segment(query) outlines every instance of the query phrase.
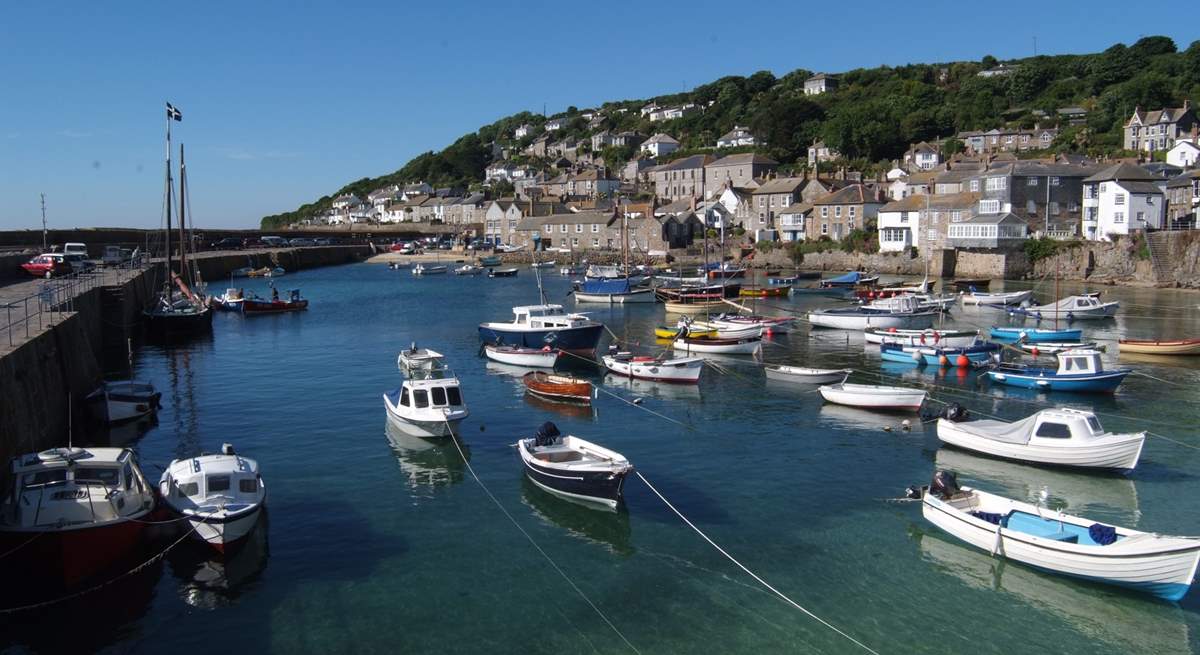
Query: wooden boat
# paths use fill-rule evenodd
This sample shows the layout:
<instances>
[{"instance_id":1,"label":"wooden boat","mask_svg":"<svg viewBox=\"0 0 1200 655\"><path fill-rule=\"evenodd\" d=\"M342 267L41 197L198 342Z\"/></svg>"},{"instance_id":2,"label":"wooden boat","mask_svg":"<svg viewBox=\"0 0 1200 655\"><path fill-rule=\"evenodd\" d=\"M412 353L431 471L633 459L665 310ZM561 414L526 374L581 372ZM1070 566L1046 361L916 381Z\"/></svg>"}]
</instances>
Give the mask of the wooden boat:
<instances>
[{"instance_id":1,"label":"wooden boat","mask_svg":"<svg viewBox=\"0 0 1200 655\"><path fill-rule=\"evenodd\" d=\"M1027 342L1019 341L1013 345L1021 350L1034 356L1045 355L1056 355L1061 352L1069 350L1096 350L1102 352L1106 350L1106 346L1097 344L1096 342Z\"/></svg>"},{"instance_id":2,"label":"wooden boat","mask_svg":"<svg viewBox=\"0 0 1200 655\"><path fill-rule=\"evenodd\" d=\"M782 286L758 287L742 287L739 291L739 295L745 297L785 297L789 295L791 290L791 285L786 285Z\"/></svg>"},{"instance_id":3,"label":"wooden boat","mask_svg":"<svg viewBox=\"0 0 1200 655\"><path fill-rule=\"evenodd\" d=\"M838 404L870 409L918 411L926 398L926 390L888 386L853 384L843 382L836 384L823 386L819 389L822 396L826 401Z\"/></svg>"},{"instance_id":4,"label":"wooden boat","mask_svg":"<svg viewBox=\"0 0 1200 655\"><path fill-rule=\"evenodd\" d=\"M993 382L1001 384L1037 390L1112 393L1129 373L1131 369L1104 370L1099 352L1092 350L1069 350L1056 354L1059 364L1057 370L1052 369L1003 364L986 373Z\"/></svg>"},{"instance_id":5,"label":"wooden boat","mask_svg":"<svg viewBox=\"0 0 1200 655\"><path fill-rule=\"evenodd\" d=\"M736 284L726 284L724 285L696 286L678 287L678 288L660 287L654 292L664 301L667 312L681 314L718 313L728 307L725 300L738 297L742 285Z\"/></svg>"},{"instance_id":6,"label":"wooden boat","mask_svg":"<svg viewBox=\"0 0 1200 655\"><path fill-rule=\"evenodd\" d=\"M951 287L964 291L971 291L987 289L990 285L990 279L982 278L977 278L973 279L967 278L956 278L951 283Z\"/></svg>"},{"instance_id":7,"label":"wooden boat","mask_svg":"<svg viewBox=\"0 0 1200 655\"><path fill-rule=\"evenodd\" d=\"M521 439L517 445L527 477L538 486L551 493L571 499L599 504L615 510L622 501L623 483L633 467L624 456L577 437L562 435L553 423L547 422L530 438Z\"/></svg>"},{"instance_id":8,"label":"wooden boat","mask_svg":"<svg viewBox=\"0 0 1200 655\"><path fill-rule=\"evenodd\" d=\"M518 268L505 268L501 269L488 269L488 278L494 278L515 277L518 272Z\"/></svg>"},{"instance_id":9,"label":"wooden boat","mask_svg":"<svg viewBox=\"0 0 1200 655\"><path fill-rule=\"evenodd\" d=\"M1016 313L1025 314L1040 320L1045 319L1073 321L1078 320L1094 320L1112 318L1119 308L1119 301L1102 302L1094 295L1074 295L1062 299L1052 304L1031 306L1027 308L1011 310Z\"/></svg>"},{"instance_id":10,"label":"wooden boat","mask_svg":"<svg viewBox=\"0 0 1200 655\"><path fill-rule=\"evenodd\" d=\"M444 274L448 272L448 268L447 265L418 263L412 269L412 275L416 276L420 276L438 274Z\"/></svg>"},{"instance_id":11,"label":"wooden boat","mask_svg":"<svg viewBox=\"0 0 1200 655\"><path fill-rule=\"evenodd\" d=\"M848 308L828 309L809 312L807 318L812 326L848 330L862 331L868 328L890 328L916 330L931 328L938 312L909 310L909 311L875 309L864 307L852 307Z\"/></svg>"},{"instance_id":12,"label":"wooden boat","mask_svg":"<svg viewBox=\"0 0 1200 655\"><path fill-rule=\"evenodd\" d=\"M924 517L939 528L971 545L1000 557L1050 572L1128 588L1171 601L1183 599L1193 581L1200 558L1200 538L1168 536L1107 525L967 487L959 487L952 473L939 469L929 490L921 494Z\"/></svg>"},{"instance_id":13,"label":"wooden boat","mask_svg":"<svg viewBox=\"0 0 1200 655\"><path fill-rule=\"evenodd\" d=\"M734 339L686 336L673 341L673 348L678 351L716 354L754 354L760 351L762 342L761 337L750 337Z\"/></svg>"},{"instance_id":14,"label":"wooden boat","mask_svg":"<svg viewBox=\"0 0 1200 655\"><path fill-rule=\"evenodd\" d=\"M529 348L506 345L484 344L483 348L487 358L498 362L520 366L540 368L553 368L560 354L558 350L553 349L549 346L545 346L541 349Z\"/></svg>"},{"instance_id":15,"label":"wooden boat","mask_svg":"<svg viewBox=\"0 0 1200 655\"><path fill-rule=\"evenodd\" d=\"M934 366L948 366L967 367L988 362L999 348L999 344L989 343L981 343L966 347L948 348L921 346L906 346L898 344L881 344L880 349L881 356L884 360L905 363L926 364Z\"/></svg>"},{"instance_id":16,"label":"wooden boat","mask_svg":"<svg viewBox=\"0 0 1200 655\"><path fill-rule=\"evenodd\" d=\"M636 356L628 352L616 352L602 357L602 361L609 371L627 377L662 382L697 383L702 372L704 360L700 358L678 358L666 359L658 357Z\"/></svg>"},{"instance_id":17,"label":"wooden boat","mask_svg":"<svg viewBox=\"0 0 1200 655\"><path fill-rule=\"evenodd\" d=\"M978 330L939 330L935 329L913 330L893 328L889 329L873 327L864 330L864 340L868 343L880 344L891 343L914 346L961 347L974 345L979 339L980 334Z\"/></svg>"},{"instance_id":18,"label":"wooden boat","mask_svg":"<svg viewBox=\"0 0 1200 655\"><path fill-rule=\"evenodd\" d=\"M191 536L209 544L222 553L240 542L255 529L266 503L266 490L256 461L236 454L231 444L225 443L220 453L173 460L162 474L159 484L159 493L165 504L174 514L186 520L191 529Z\"/></svg>"},{"instance_id":19,"label":"wooden boat","mask_svg":"<svg viewBox=\"0 0 1200 655\"><path fill-rule=\"evenodd\" d=\"M965 305L975 305L998 306L1018 305L1032 298L1033 294L1033 290L1024 290L1022 291L1004 292L990 293L973 291L962 296L962 303Z\"/></svg>"},{"instance_id":20,"label":"wooden boat","mask_svg":"<svg viewBox=\"0 0 1200 655\"><path fill-rule=\"evenodd\" d=\"M956 421L941 417L937 424L939 440L950 445L988 455L1031 463L1085 468L1130 470L1136 467L1146 436L1145 432L1118 434L1104 431L1095 413L1075 409L1058 408L1043 410L1017 422L990 420Z\"/></svg>"},{"instance_id":21,"label":"wooden boat","mask_svg":"<svg viewBox=\"0 0 1200 655\"><path fill-rule=\"evenodd\" d=\"M844 382L852 370L848 369L830 369L810 368L781 365L764 367L767 379L807 384L827 384Z\"/></svg>"},{"instance_id":22,"label":"wooden boat","mask_svg":"<svg viewBox=\"0 0 1200 655\"><path fill-rule=\"evenodd\" d=\"M276 291L270 300L251 295L244 298L240 305L240 311L246 315L270 314L302 311L308 308L309 300L301 298L299 289L289 290L288 299L281 299Z\"/></svg>"},{"instance_id":23,"label":"wooden boat","mask_svg":"<svg viewBox=\"0 0 1200 655\"><path fill-rule=\"evenodd\" d=\"M457 433L459 424L470 415L463 398L459 380L446 368L436 370L435 374L422 378L411 378L403 380L400 387L384 393L383 397L389 421L399 429L412 436L431 438L452 436Z\"/></svg>"},{"instance_id":24,"label":"wooden boat","mask_svg":"<svg viewBox=\"0 0 1200 655\"><path fill-rule=\"evenodd\" d=\"M1082 329L1047 329L1012 327L992 327L989 332L992 339L1015 341L1020 341L1030 343L1079 341L1082 336Z\"/></svg>"},{"instance_id":25,"label":"wooden boat","mask_svg":"<svg viewBox=\"0 0 1200 655\"><path fill-rule=\"evenodd\" d=\"M657 326L654 331L656 338L665 339L673 339L680 336L683 330L678 326L674 327L666 326ZM717 337L717 329L701 329L692 325L687 331L688 335L696 337Z\"/></svg>"},{"instance_id":26,"label":"wooden boat","mask_svg":"<svg viewBox=\"0 0 1200 655\"><path fill-rule=\"evenodd\" d=\"M124 380L126 381L105 381L85 398L89 410L95 418L108 425L114 425L136 420L152 414L160 407L161 392L157 392L152 383L144 381Z\"/></svg>"},{"instance_id":27,"label":"wooden boat","mask_svg":"<svg viewBox=\"0 0 1200 655\"><path fill-rule=\"evenodd\" d=\"M1142 340L1122 339L1118 342L1120 352L1163 355L1200 355L1200 339L1165 340Z\"/></svg>"},{"instance_id":28,"label":"wooden boat","mask_svg":"<svg viewBox=\"0 0 1200 655\"><path fill-rule=\"evenodd\" d=\"M590 404L593 390L591 382L573 376L548 373L541 371L531 371L523 376L522 380L528 392L543 398L563 402L570 402L582 404Z\"/></svg>"}]
</instances>

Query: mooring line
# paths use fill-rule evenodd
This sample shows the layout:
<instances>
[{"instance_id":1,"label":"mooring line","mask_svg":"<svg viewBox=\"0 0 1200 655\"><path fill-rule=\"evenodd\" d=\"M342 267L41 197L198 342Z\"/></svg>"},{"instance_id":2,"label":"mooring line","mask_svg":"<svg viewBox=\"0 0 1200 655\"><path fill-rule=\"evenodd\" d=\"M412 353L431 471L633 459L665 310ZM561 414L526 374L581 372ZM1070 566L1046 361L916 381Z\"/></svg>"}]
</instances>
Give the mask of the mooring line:
<instances>
[{"instance_id":1,"label":"mooring line","mask_svg":"<svg viewBox=\"0 0 1200 655\"><path fill-rule=\"evenodd\" d=\"M467 468L476 482L497 507L521 533L540 554L547 560L554 569L576 592L632 651L640 655L641 651L635 647L605 614L559 566L548 554L516 520L492 493L477 474L463 452L454 433L451 429L449 439L454 445ZM451 428L450 423L446 421L447 429Z\"/></svg>"},{"instance_id":2,"label":"mooring line","mask_svg":"<svg viewBox=\"0 0 1200 655\"><path fill-rule=\"evenodd\" d=\"M44 532L38 532L30 538L0 555L0 560L5 558L23 548L46 533Z\"/></svg>"},{"instance_id":3,"label":"mooring line","mask_svg":"<svg viewBox=\"0 0 1200 655\"><path fill-rule=\"evenodd\" d=\"M640 472L635 470L634 472L651 491L686 524L719 552L750 576L781 599L836 633L873 655L880 655L876 651L799 604L768 583L732 556L695 525L662 495Z\"/></svg>"}]
</instances>

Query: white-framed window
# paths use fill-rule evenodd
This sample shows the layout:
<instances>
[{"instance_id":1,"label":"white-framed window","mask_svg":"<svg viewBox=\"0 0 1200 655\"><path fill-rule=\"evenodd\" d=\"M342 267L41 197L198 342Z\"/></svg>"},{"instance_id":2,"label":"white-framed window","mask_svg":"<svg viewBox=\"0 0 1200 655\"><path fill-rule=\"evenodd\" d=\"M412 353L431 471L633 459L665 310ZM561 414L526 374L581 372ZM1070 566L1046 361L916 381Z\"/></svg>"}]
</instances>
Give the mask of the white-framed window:
<instances>
[{"instance_id":1,"label":"white-framed window","mask_svg":"<svg viewBox=\"0 0 1200 655\"><path fill-rule=\"evenodd\" d=\"M1145 221L1145 212L1144 212L1138 211L1140 212L1137 212L1136 216L1138 223L1144 223Z\"/></svg>"},{"instance_id":2,"label":"white-framed window","mask_svg":"<svg viewBox=\"0 0 1200 655\"><path fill-rule=\"evenodd\" d=\"M1154 197L1152 196L1147 196L1146 199L1146 204L1152 206L1154 205Z\"/></svg>"},{"instance_id":3,"label":"white-framed window","mask_svg":"<svg viewBox=\"0 0 1200 655\"><path fill-rule=\"evenodd\" d=\"M582 233L583 231L583 225L581 224L576 224L575 227L575 232L578 233Z\"/></svg>"},{"instance_id":4,"label":"white-framed window","mask_svg":"<svg viewBox=\"0 0 1200 655\"><path fill-rule=\"evenodd\" d=\"M1114 196L1114 205L1120 206L1125 204L1125 194L1121 193L1115 193Z\"/></svg>"},{"instance_id":5,"label":"white-framed window","mask_svg":"<svg viewBox=\"0 0 1200 655\"><path fill-rule=\"evenodd\" d=\"M1037 186L1038 184L1038 178L1033 176L1031 176L1027 178L1027 185L1030 186Z\"/></svg>"},{"instance_id":6,"label":"white-framed window","mask_svg":"<svg viewBox=\"0 0 1200 655\"><path fill-rule=\"evenodd\" d=\"M829 231L829 227L828 223L822 223L821 226L821 234L823 235L827 235Z\"/></svg>"},{"instance_id":7,"label":"white-framed window","mask_svg":"<svg viewBox=\"0 0 1200 655\"><path fill-rule=\"evenodd\" d=\"M962 212L959 210L955 210L951 212L951 222L962 222Z\"/></svg>"},{"instance_id":8,"label":"white-framed window","mask_svg":"<svg viewBox=\"0 0 1200 655\"><path fill-rule=\"evenodd\" d=\"M561 226L560 224L560 232L563 233L567 233L568 231L568 227L566 224L562 224Z\"/></svg>"},{"instance_id":9,"label":"white-framed window","mask_svg":"<svg viewBox=\"0 0 1200 655\"><path fill-rule=\"evenodd\" d=\"M1124 212L1114 212L1113 219L1113 223L1124 223L1125 221Z\"/></svg>"},{"instance_id":10,"label":"white-framed window","mask_svg":"<svg viewBox=\"0 0 1200 655\"><path fill-rule=\"evenodd\" d=\"M842 206L835 206L834 213L835 218L840 218L842 214Z\"/></svg>"},{"instance_id":11,"label":"white-framed window","mask_svg":"<svg viewBox=\"0 0 1200 655\"><path fill-rule=\"evenodd\" d=\"M980 189L980 184L978 179L972 179L970 182L970 192L978 192Z\"/></svg>"},{"instance_id":12,"label":"white-framed window","mask_svg":"<svg viewBox=\"0 0 1200 655\"><path fill-rule=\"evenodd\" d=\"M1099 192L1101 193L1105 193L1106 191L1106 184L1104 183L1100 183L1099 186Z\"/></svg>"},{"instance_id":13,"label":"white-framed window","mask_svg":"<svg viewBox=\"0 0 1200 655\"><path fill-rule=\"evenodd\" d=\"M936 229L927 229L927 241L936 241L938 234Z\"/></svg>"},{"instance_id":14,"label":"white-framed window","mask_svg":"<svg viewBox=\"0 0 1200 655\"><path fill-rule=\"evenodd\" d=\"M1060 178L1056 176L1053 176L1049 178L1049 185L1052 186L1059 186L1060 184Z\"/></svg>"},{"instance_id":15,"label":"white-framed window","mask_svg":"<svg viewBox=\"0 0 1200 655\"><path fill-rule=\"evenodd\" d=\"M858 209L854 206L850 206L848 209L848 214L850 218L854 218L856 215L856 209Z\"/></svg>"},{"instance_id":16,"label":"white-framed window","mask_svg":"<svg viewBox=\"0 0 1200 655\"><path fill-rule=\"evenodd\" d=\"M1060 212L1060 206L1058 202L1051 201L1049 205L1049 211L1051 215L1058 215Z\"/></svg>"},{"instance_id":17,"label":"white-framed window","mask_svg":"<svg viewBox=\"0 0 1200 655\"><path fill-rule=\"evenodd\" d=\"M979 204L980 212L982 214L995 214L1000 212L1000 201L993 199L991 200L981 200Z\"/></svg>"},{"instance_id":18,"label":"white-framed window","mask_svg":"<svg viewBox=\"0 0 1200 655\"><path fill-rule=\"evenodd\" d=\"M902 223L908 223L908 218L909 212L900 212L899 217L899 222Z\"/></svg>"},{"instance_id":19,"label":"white-framed window","mask_svg":"<svg viewBox=\"0 0 1200 655\"><path fill-rule=\"evenodd\" d=\"M598 233L599 231L599 224L591 224L591 232L594 233Z\"/></svg>"},{"instance_id":20,"label":"white-framed window","mask_svg":"<svg viewBox=\"0 0 1200 655\"><path fill-rule=\"evenodd\" d=\"M592 238L591 243L592 247L594 247L594 248L599 246L599 239L597 238Z\"/></svg>"},{"instance_id":21,"label":"white-framed window","mask_svg":"<svg viewBox=\"0 0 1200 655\"><path fill-rule=\"evenodd\" d=\"M576 246L576 248L579 244L579 239L580 238L576 237L571 238L572 246Z\"/></svg>"},{"instance_id":22,"label":"white-framed window","mask_svg":"<svg viewBox=\"0 0 1200 655\"><path fill-rule=\"evenodd\" d=\"M986 178L986 183L985 188L989 191L1005 190L1007 187L1007 177L990 177Z\"/></svg>"},{"instance_id":23,"label":"white-framed window","mask_svg":"<svg viewBox=\"0 0 1200 655\"><path fill-rule=\"evenodd\" d=\"M827 218L828 216L828 207L824 205L821 209L821 217L823 218Z\"/></svg>"}]
</instances>

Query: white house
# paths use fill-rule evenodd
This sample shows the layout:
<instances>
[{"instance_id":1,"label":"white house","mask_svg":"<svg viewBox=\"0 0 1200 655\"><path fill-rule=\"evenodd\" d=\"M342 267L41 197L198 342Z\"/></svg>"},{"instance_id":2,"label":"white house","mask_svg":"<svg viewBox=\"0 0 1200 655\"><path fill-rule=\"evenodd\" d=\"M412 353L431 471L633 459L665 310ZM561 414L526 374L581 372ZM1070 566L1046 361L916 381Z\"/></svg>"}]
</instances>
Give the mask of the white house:
<instances>
[{"instance_id":1,"label":"white house","mask_svg":"<svg viewBox=\"0 0 1200 655\"><path fill-rule=\"evenodd\" d=\"M837 78L823 73L819 73L805 80L804 89L805 95L818 95L833 90L837 84Z\"/></svg>"},{"instance_id":2,"label":"white house","mask_svg":"<svg viewBox=\"0 0 1200 655\"><path fill-rule=\"evenodd\" d=\"M803 241L806 237L806 224L808 216L812 213L813 207L810 203L798 202L780 210L777 216L781 240L786 242L795 241Z\"/></svg>"},{"instance_id":3,"label":"white house","mask_svg":"<svg viewBox=\"0 0 1200 655\"><path fill-rule=\"evenodd\" d=\"M910 247L918 247L921 211L926 205L926 198L914 195L890 202L881 207L878 214L878 231L880 252L898 252Z\"/></svg>"},{"instance_id":4,"label":"white house","mask_svg":"<svg viewBox=\"0 0 1200 655\"><path fill-rule=\"evenodd\" d=\"M526 123L521 125L517 127L514 134L516 139L521 139L530 134L534 128L531 124Z\"/></svg>"},{"instance_id":5,"label":"white house","mask_svg":"<svg viewBox=\"0 0 1200 655\"><path fill-rule=\"evenodd\" d=\"M1163 192L1155 182L1158 178L1141 168L1127 163L1121 163L1109 167L1083 180L1083 235L1090 240L1110 240L1110 235L1129 235L1132 231L1162 228L1165 211L1165 198Z\"/></svg>"},{"instance_id":6,"label":"white house","mask_svg":"<svg viewBox=\"0 0 1200 655\"><path fill-rule=\"evenodd\" d=\"M678 150L680 143L676 140L668 135L661 133L654 135L641 144L641 150L655 157L665 155Z\"/></svg>"},{"instance_id":7,"label":"white house","mask_svg":"<svg viewBox=\"0 0 1200 655\"><path fill-rule=\"evenodd\" d=\"M1176 140L1175 145L1167 152L1166 157L1167 163L1184 168L1195 167L1200 159L1200 138L1193 137L1190 139L1180 139Z\"/></svg>"},{"instance_id":8,"label":"white house","mask_svg":"<svg viewBox=\"0 0 1200 655\"><path fill-rule=\"evenodd\" d=\"M756 144L756 140L753 134L746 127L736 126L732 130L720 137L715 145L719 148L729 148L743 146L752 146Z\"/></svg>"},{"instance_id":9,"label":"white house","mask_svg":"<svg viewBox=\"0 0 1200 655\"><path fill-rule=\"evenodd\" d=\"M510 162L500 161L502 162L495 162L487 166L485 170L485 181L496 180L504 180L511 181L516 167Z\"/></svg>"},{"instance_id":10,"label":"white house","mask_svg":"<svg viewBox=\"0 0 1200 655\"><path fill-rule=\"evenodd\" d=\"M568 121L564 116L559 118L553 118L546 122L545 127L546 131L556 131L566 127Z\"/></svg>"}]
</instances>

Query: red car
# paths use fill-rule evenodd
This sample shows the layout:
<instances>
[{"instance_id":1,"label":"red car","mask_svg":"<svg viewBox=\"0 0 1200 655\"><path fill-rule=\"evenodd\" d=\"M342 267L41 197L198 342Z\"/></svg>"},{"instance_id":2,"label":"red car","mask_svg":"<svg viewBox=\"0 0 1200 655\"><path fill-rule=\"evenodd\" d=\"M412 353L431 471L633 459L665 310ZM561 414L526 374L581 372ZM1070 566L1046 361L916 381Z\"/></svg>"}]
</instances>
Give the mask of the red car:
<instances>
[{"instance_id":1,"label":"red car","mask_svg":"<svg viewBox=\"0 0 1200 655\"><path fill-rule=\"evenodd\" d=\"M48 278L61 275L67 275L73 272L73 267L66 260L64 255L60 253L46 253L38 256L21 265L21 268L34 277L43 277Z\"/></svg>"}]
</instances>

